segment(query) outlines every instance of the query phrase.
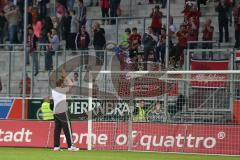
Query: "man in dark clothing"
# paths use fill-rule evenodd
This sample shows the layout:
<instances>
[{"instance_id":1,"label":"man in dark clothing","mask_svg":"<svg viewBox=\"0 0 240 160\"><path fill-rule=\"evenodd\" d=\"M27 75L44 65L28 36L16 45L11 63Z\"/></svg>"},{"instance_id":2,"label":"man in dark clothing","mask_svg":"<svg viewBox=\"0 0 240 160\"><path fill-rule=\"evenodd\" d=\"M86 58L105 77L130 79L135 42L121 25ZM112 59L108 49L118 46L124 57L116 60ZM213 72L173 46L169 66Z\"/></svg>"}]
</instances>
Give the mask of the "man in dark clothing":
<instances>
[{"instance_id":1,"label":"man in dark clothing","mask_svg":"<svg viewBox=\"0 0 240 160\"><path fill-rule=\"evenodd\" d=\"M90 37L87 31L86 30L85 26L83 26L79 29L79 33L77 33L75 41L76 45L75 43L77 49L80 50L87 50L88 48L88 46L90 42Z\"/></svg>"},{"instance_id":2,"label":"man in dark clothing","mask_svg":"<svg viewBox=\"0 0 240 160\"><path fill-rule=\"evenodd\" d=\"M38 59L38 55L36 51L37 46L36 43L38 40L38 38L34 35L33 30L33 28L31 27L28 28L27 43L27 49L28 53L26 55L26 63L29 64L29 56L33 57L32 58L32 61L35 71L34 75L36 76L38 74L39 70Z\"/></svg>"},{"instance_id":3,"label":"man in dark clothing","mask_svg":"<svg viewBox=\"0 0 240 160\"><path fill-rule=\"evenodd\" d=\"M121 0L110 0L110 17L117 17L117 8L119 7ZM111 24L116 24L116 20L114 19L112 19L111 22Z\"/></svg>"},{"instance_id":4,"label":"man in dark clothing","mask_svg":"<svg viewBox=\"0 0 240 160\"><path fill-rule=\"evenodd\" d=\"M69 10L73 10L74 8L74 6L75 0L68 0L67 3L67 9Z\"/></svg>"},{"instance_id":5,"label":"man in dark clothing","mask_svg":"<svg viewBox=\"0 0 240 160\"><path fill-rule=\"evenodd\" d=\"M27 23L29 27L32 26L33 23L32 18L31 9L32 11L32 6L30 6L28 7L27 16Z\"/></svg>"},{"instance_id":6,"label":"man in dark clothing","mask_svg":"<svg viewBox=\"0 0 240 160\"><path fill-rule=\"evenodd\" d=\"M166 30L165 28L161 28L161 33L159 37L159 39L156 50L156 60L158 63L161 57L161 64L164 65L165 65L165 57L166 41Z\"/></svg>"},{"instance_id":7,"label":"man in dark clothing","mask_svg":"<svg viewBox=\"0 0 240 160\"><path fill-rule=\"evenodd\" d=\"M162 8L166 8L167 0L161 0Z\"/></svg>"},{"instance_id":8,"label":"man in dark clothing","mask_svg":"<svg viewBox=\"0 0 240 160\"><path fill-rule=\"evenodd\" d=\"M47 34L51 32L51 29L53 29L53 24L51 19L52 18L48 16L46 17L42 20L42 27L41 32L40 43L48 43L48 38Z\"/></svg>"},{"instance_id":9,"label":"man in dark clothing","mask_svg":"<svg viewBox=\"0 0 240 160\"><path fill-rule=\"evenodd\" d=\"M94 25L94 31L93 44L94 48L96 51L96 65L103 65L104 57L104 52L101 50L103 50L106 43L105 34L105 30L102 28L100 28L100 25L97 21Z\"/></svg>"},{"instance_id":10,"label":"man in dark clothing","mask_svg":"<svg viewBox=\"0 0 240 160\"><path fill-rule=\"evenodd\" d=\"M77 16L75 12L75 10L71 10L70 12L71 18L70 33L68 37L68 41L69 47L72 51L76 50L75 41L76 36L79 31L79 22Z\"/></svg>"},{"instance_id":11,"label":"man in dark clothing","mask_svg":"<svg viewBox=\"0 0 240 160\"><path fill-rule=\"evenodd\" d=\"M59 52L60 46L60 41L59 37L57 33L57 29L53 28L51 32L52 33L48 33L48 42L49 42L48 46L48 50L46 54L45 55L45 70L52 70L53 68L53 62L52 57L58 50Z\"/></svg>"},{"instance_id":12,"label":"man in dark clothing","mask_svg":"<svg viewBox=\"0 0 240 160\"><path fill-rule=\"evenodd\" d=\"M2 88L1 76L0 78L0 91L1 93L3 86Z\"/></svg>"},{"instance_id":13,"label":"man in dark clothing","mask_svg":"<svg viewBox=\"0 0 240 160\"><path fill-rule=\"evenodd\" d=\"M79 33L77 33L75 41L75 45L78 50L81 50L81 54L83 58L84 61L82 61L82 65L88 65L88 52L87 52L90 41L90 37L87 31L86 30L85 26L83 26L79 29Z\"/></svg>"},{"instance_id":14,"label":"man in dark clothing","mask_svg":"<svg viewBox=\"0 0 240 160\"><path fill-rule=\"evenodd\" d=\"M147 63L150 51L151 51L155 52L155 48L157 43L157 37L154 35L152 27L148 27L148 32L143 35L143 40L142 40L144 47L144 70L147 70ZM154 57L156 61L156 56L154 52Z\"/></svg>"},{"instance_id":15,"label":"man in dark clothing","mask_svg":"<svg viewBox=\"0 0 240 160\"><path fill-rule=\"evenodd\" d=\"M235 44L235 48L240 48L240 2L239 2L235 10L234 11L234 21L235 35L235 42L236 40Z\"/></svg>"},{"instance_id":16,"label":"man in dark clothing","mask_svg":"<svg viewBox=\"0 0 240 160\"><path fill-rule=\"evenodd\" d=\"M224 2L224 0L221 0L216 8L216 12L218 12L218 16L219 28L219 42L222 43L223 41L223 28L225 32L225 42L228 42L229 40L228 22L228 17L227 12L228 14L228 9Z\"/></svg>"},{"instance_id":17,"label":"man in dark clothing","mask_svg":"<svg viewBox=\"0 0 240 160\"><path fill-rule=\"evenodd\" d=\"M23 40L24 32L23 34L24 22L24 15L23 17L24 9L24 0L17 0L16 2L16 6L18 6L20 13L21 14L22 14L19 18L18 26L17 31L17 39L18 43L21 43Z\"/></svg>"},{"instance_id":18,"label":"man in dark clothing","mask_svg":"<svg viewBox=\"0 0 240 160\"><path fill-rule=\"evenodd\" d=\"M83 0L77 0L78 5L77 10L77 16L79 23L80 28L81 26L85 26L87 19L86 21L87 15L87 9L85 5L84 7Z\"/></svg>"},{"instance_id":19,"label":"man in dark clothing","mask_svg":"<svg viewBox=\"0 0 240 160\"><path fill-rule=\"evenodd\" d=\"M69 38L68 38L70 34L71 24L71 20L72 16L71 18L70 13L69 11L66 11L65 15L63 17L61 22L62 38L64 40L66 40L66 49L70 49Z\"/></svg>"},{"instance_id":20,"label":"man in dark clothing","mask_svg":"<svg viewBox=\"0 0 240 160\"><path fill-rule=\"evenodd\" d=\"M39 11L37 12L39 12L39 16L42 18L45 18L47 14L47 6L46 8L47 4L48 2L49 4L49 0L38 0L37 2L37 6Z\"/></svg>"},{"instance_id":21,"label":"man in dark clothing","mask_svg":"<svg viewBox=\"0 0 240 160\"><path fill-rule=\"evenodd\" d=\"M3 44L4 34L4 29L5 25L7 22L6 18L4 17L4 13L2 10L0 13L0 44Z\"/></svg>"}]
</instances>

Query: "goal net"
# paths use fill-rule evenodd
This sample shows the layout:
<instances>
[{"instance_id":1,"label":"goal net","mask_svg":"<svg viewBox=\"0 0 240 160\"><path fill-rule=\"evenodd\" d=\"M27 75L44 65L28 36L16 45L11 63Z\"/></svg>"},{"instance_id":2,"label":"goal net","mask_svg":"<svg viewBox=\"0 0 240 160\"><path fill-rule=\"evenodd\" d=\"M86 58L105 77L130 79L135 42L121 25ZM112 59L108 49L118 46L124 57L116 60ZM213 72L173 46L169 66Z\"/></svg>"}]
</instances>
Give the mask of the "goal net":
<instances>
[{"instance_id":1,"label":"goal net","mask_svg":"<svg viewBox=\"0 0 240 160\"><path fill-rule=\"evenodd\" d=\"M172 152L187 152L219 154L233 154L239 152L240 148L240 142L236 142L233 138L237 138L240 133L240 116L239 112L240 104L239 100L240 96L240 71L178 71L156 72L119 72L102 71L98 72L89 72L89 86L88 139L88 149L107 150L157 151Z\"/></svg>"}]
</instances>

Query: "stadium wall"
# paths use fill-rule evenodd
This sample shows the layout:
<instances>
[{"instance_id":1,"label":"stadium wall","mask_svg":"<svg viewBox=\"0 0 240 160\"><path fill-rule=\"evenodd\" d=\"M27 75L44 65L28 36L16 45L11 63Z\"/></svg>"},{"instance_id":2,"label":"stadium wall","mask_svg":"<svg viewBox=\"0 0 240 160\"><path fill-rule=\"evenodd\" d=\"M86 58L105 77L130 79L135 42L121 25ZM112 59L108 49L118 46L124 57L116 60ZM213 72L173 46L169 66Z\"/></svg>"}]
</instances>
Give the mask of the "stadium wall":
<instances>
[{"instance_id":1,"label":"stadium wall","mask_svg":"<svg viewBox=\"0 0 240 160\"><path fill-rule=\"evenodd\" d=\"M240 135L238 134L240 131L240 126L224 125L219 125L175 124L163 124L149 123L148 125L144 125L144 123L133 123L133 143L132 150L137 151L148 151L171 152L201 153L216 154L225 154L240 155ZM2 120L0 123L0 146L29 147L53 147L53 136L54 122L48 121L22 121ZM115 133L117 134L113 136L112 132L117 122L95 122L92 137L93 149L103 149L108 150L112 149L117 150L128 150L128 141L127 124L119 122L118 123L120 129ZM87 149L87 122L73 122L73 138L75 145L83 149ZM66 142L64 136L61 134L61 145L66 147ZM109 127L108 131L101 129L107 127Z\"/></svg>"}]
</instances>

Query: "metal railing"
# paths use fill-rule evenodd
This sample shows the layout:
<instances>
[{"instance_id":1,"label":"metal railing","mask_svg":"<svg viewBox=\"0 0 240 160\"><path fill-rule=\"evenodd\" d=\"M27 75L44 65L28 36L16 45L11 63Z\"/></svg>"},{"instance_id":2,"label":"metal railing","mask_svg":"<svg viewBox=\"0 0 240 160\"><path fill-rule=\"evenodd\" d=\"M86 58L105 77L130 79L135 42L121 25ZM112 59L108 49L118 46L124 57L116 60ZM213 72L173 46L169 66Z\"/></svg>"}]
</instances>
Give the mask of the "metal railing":
<instances>
[{"instance_id":1,"label":"metal railing","mask_svg":"<svg viewBox=\"0 0 240 160\"><path fill-rule=\"evenodd\" d=\"M2 80L3 88L2 93L1 91L0 95L4 97L20 96L20 88L19 83L23 78L22 70L24 66L23 61L23 45L9 45L1 45L4 49L0 50L1 57L0 62L1 60L1 73L0 75ZM31 83L31 90L28 96L32 97L39 96L33 89L36 82L36 80L42 81L46 81L48 84L47 74L50 75L51 71L45 71L45 65L44 67L45 59L45 55L47 52L46 48L47 44L38 44L38 48L36 52L38 56L39 71L40 75L34 77L34 67L32 62L30 66L27 66L27 72L31 79L33 83ZM87 52L87 56L95 56L95 50L91 48L86 51L82 51L78 50L74 51L65 50L65 47L61 47L62 49L56 52L53 56L53 69L55 69L69 61L69 60L82 54L82 52ZM236 61L235 51L231 49L187 49L186 53L185 66L185 70L189 70L191 56L194 52L198 52L200 54L203 52L212 52L216 51L229 53L230 66L231 69L238 69L237 67L240 61ZM102 50L104 61L102 70L111 70L111 64L110 63L111 57L115 55L112 51ZM83 65L82 67L83 62L78 62L79 68L77 71L80 77L85 69ZM91 66L95 63L92 59L91 62L89 60L89 65ZM8 49L12 46L12 50ZM48 94L50 93L48 88Z\"/></svg>"},{"instance_id":2,"label":"metal railing","mask_svg":"<svg viewBox=\"0 0 240 160\"><path fill-rule=\"evenodd\" d=\"M34 64L30 57L30 65L25 64L23 63L24 55L23 50L23 45L18 45L18 47L15 46L16 49L8 50L8 45L5 45L6 50L0 50L0 61L3 60L1 64L1 72L0 76L2 81L3 88L0 94L0 97L20 97L22 96L20 91L22 90L21 82L24 78L23 69L26 65L27 75L30 79L30 86L27 87L27 97L42 97L44 93L46 95L50 95L49 77L53 71L51 70L46 70L45 66L46 60L45 58L46 54L49 54L47 50L47 44L38 44L37 50L32 54L37 54L38 59L39 73L36 77L34 74ZM77 58L82 61L77 62L73 62L77 64L72 64L77 70L69 70L68 73L78 72L81 79L82 74L87 72L86 68L89 69L89 68L94 69L96 55L94 54L97 52L104 55L102 55L103 60L103 64L101 65L101 69L108 70L111 68L111 63L110 65L111 57L115 55L115 54L109 51L103 50L93 50L95 49L84 50L66 51L64 47L59 51L56 51L54 55L52 55L53 59L53 70L59 70L58 67L65 64L70 65L71 61ZM84 58L88 59L89 64L85 65L84 62ZM42 86L40 85L39 91L36 89L39 84L43 84ZM82 85L82 79L79 84ZM84 54L86 56L80 56ZM13 44L9 46L14 46Z\"/></svg>"}]
</instances>

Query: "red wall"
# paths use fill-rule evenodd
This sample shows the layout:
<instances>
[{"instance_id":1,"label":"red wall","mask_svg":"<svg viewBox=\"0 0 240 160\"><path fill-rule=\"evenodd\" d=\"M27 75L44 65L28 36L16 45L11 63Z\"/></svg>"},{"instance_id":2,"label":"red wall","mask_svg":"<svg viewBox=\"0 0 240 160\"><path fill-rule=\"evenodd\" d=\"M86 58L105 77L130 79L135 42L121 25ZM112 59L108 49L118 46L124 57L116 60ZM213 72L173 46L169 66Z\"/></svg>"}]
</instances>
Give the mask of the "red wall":
<instances>
[{"instance_id":1,"label":"red wall","mask_svg":"<svg viewBox=\"0 0 240 160\"><path fill-rule=\"evenodd\" d=\"M133 123L133 150L142 151L180 152L195 153L220 154L240 154L240 126L214 125L166 124L148 123ZM54 124L53 122L33 121L16 121L2 120L0 123L0 146L34 147L53 147L53 134ZM109 149L126 150L128 145L128 126L126 123L118 122L95 122L93 125L93 149ZM73 137L74 141L78 147L86 149L87 147L86 137L87 133L87 122L73 122ZM61 141L62 147L67 147L62 136Z\"/></svg>"}]
</instances>

